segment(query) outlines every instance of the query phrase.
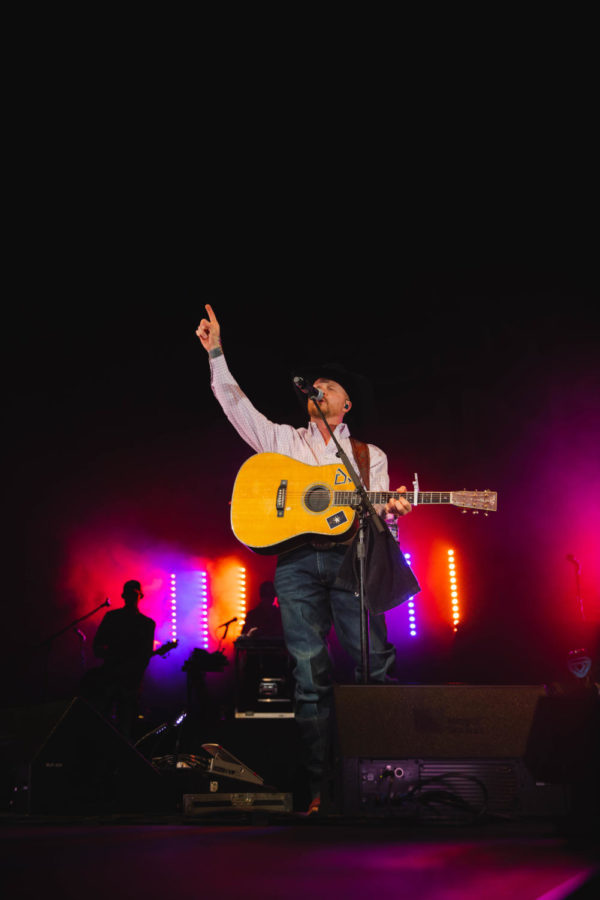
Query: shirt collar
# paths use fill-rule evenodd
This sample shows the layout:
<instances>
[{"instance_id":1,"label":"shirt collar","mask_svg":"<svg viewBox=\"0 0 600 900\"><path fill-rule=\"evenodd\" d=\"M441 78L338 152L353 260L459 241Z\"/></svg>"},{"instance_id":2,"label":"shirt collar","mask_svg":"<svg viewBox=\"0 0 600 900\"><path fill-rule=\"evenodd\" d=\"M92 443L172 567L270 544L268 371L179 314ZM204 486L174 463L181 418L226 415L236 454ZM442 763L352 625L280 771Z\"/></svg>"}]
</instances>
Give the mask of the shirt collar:
<instances>
[{"instance_id":1,"label":"shirt collar","mask_svg":"<svg viewBox=\"0 0 600 900\"><path fill-rule=\"evenodd\" d=\"M350 436L350 431L348 425L344 422L339 424L333 430L335 435L339 438L345 438ZM308 428L311 434L311 436L315 436L320 433L319 429L316 423L311 421L308 425Z\"/></svg>"}]
</instances>

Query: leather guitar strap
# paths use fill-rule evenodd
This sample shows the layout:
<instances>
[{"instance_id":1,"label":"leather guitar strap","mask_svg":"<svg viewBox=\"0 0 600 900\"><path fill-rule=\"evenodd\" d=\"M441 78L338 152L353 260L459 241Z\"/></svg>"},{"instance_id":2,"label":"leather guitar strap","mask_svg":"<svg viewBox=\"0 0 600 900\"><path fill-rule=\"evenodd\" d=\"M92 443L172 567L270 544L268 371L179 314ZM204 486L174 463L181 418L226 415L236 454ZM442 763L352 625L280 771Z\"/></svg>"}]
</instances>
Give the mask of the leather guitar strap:
<instances>
[{"instance_id":1,"label":"leather guitar strap","mask_svg":"<svg viewBox=\"0 0 600 900\"><path fill-rule=\"evenodd\" d=\"M370 454L368 445L364 442L350 436L350 438L353 454L358 466L360 476L367 491L370 489Z\"/></svg>"},{"instance_id":2,"label":"leather guitar strap","mask_svg":"<svg viewBox=\"0 0 600 900\"><path fill-rule=\"evenodd\" d=\"M370 471L370 452L367 444L357 439L350 437L350 440L353 454L358 467L358 472L366 489L369 490L370 479L369 475ZM309 542L312 547L318 550L325 550L340 545L333 541L325 541L314 540ZM349 538L342 542L342 546L351 544L354 539L358 525L358 520L356 520L355 525Z\"/></svg>"}]
</instances>

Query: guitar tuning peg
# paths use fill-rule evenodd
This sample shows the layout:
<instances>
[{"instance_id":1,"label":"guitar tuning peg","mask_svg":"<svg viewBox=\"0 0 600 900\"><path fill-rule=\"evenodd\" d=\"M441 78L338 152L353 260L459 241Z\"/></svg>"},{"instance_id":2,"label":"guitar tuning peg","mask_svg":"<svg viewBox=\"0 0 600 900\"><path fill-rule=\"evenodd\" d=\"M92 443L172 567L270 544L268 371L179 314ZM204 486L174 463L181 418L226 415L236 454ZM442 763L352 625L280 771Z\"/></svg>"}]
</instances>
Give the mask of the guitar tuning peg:
<instances>
[{"instance_id":1,"label":"guitar tuning peg","mask_svg":"<svg viewBox=\"0 0 600 900\"><path fill-rule=\"evenodd\" d=\"M484 517L488 517L489 515L489 513L488 512L484 512Z\"/></svg>"},{"instance_id":2,"label":"guitar tuning peg","mask_svg":"<svg viewBox=\"0 0 600 900\"><path fill-rule=\"evenodd\" d=\"M479 514L479 510L473 510L473 515L475 515Z\"/></svg>"},{"instance_id":3,"label":"guitar tuning peg","mask_svg":"<svg viewBox=\"0 0 600 900\"><path fill-rule=\"evenodd\" d=\"M467 514L468 510L466 509L462 509L461 512L463 515Z\"/></svg>"}]
</instances>

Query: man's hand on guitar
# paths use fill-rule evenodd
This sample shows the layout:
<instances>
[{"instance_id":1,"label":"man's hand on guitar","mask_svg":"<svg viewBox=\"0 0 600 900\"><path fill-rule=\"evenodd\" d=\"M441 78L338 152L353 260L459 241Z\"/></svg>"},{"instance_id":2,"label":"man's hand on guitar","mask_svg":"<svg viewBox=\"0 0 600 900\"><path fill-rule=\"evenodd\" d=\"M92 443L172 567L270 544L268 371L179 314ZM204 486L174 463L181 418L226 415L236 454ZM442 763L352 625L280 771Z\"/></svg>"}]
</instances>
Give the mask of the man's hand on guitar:
<instances>
[{"instance_id":1,"label":"man's hand on guitar","mask_svg":"<svg viewBox=\"0 0 600 900\"><path fill-rule=\"evenodd\" d=\"M211 306L207 304L205 307L208 315L208 320L203 318L200 322L198 327L196 333L204 348L207 352L221 348L220 331L220 326L218 321Z\"/></svg>"},{"instance_id":2,"label":"man's hand on guitar","mask_svg":"<svg viewBox=\"0 0 600 900\"><path fill-rule=\"evenodd\" d=\"M410 503L403 497L399 497L398 499L390 499L384 509L386 515L402 516L410 513L412 508ZM397 489L397 493L404 494L407 490L406 486L402 486Z\"/></svg>"}]
</instances>

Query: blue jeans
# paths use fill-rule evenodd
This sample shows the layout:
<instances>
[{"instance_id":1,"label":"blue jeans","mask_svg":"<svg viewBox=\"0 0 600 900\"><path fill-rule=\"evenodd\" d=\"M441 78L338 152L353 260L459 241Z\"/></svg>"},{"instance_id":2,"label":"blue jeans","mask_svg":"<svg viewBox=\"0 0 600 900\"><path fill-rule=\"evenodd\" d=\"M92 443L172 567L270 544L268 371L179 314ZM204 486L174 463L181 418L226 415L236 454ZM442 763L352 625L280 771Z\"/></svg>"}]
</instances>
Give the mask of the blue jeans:
<instances>
[{"instance_id":1,"label":"blue jeans","mask_svg":"<svg viewBox=\"0 0 600 900\"><path fill-rule=\"evenodd\" d=\"M294 662L295 694L295 716L307 754L307 763L312 795L318 794L327 754L329 733L329 717L333 693L332 666L327 645L327 637L333 623L340 644L356 664L356 680L361 682L361 618L359 597L354 593L333 587L347 548L339 545L327 550L316 550L308 544L279 557L274 581L281 613L286 646ZM395 662L395 648L388 641L384 615L369 617L369 673L371 682L384 683Z\"/></svg>"}]
</instances>

